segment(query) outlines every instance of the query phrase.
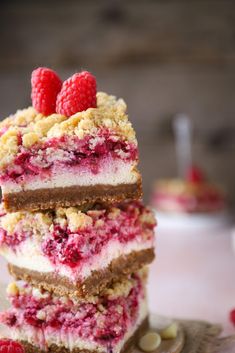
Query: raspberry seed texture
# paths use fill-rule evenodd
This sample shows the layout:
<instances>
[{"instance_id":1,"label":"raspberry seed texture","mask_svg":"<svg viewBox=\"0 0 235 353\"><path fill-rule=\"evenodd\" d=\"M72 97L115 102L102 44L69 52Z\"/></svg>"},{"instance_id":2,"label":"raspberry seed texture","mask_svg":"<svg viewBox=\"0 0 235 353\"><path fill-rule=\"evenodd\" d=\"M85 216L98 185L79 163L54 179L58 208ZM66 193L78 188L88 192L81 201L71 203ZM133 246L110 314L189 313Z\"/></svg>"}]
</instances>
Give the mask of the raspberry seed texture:
<instances>
[{"instance_id":1,"label":"raspberry seed texture","mask_svg":"<svg viewBox=\"0 0 235 353\"><path fill-rule=\"evenodd\" d=\"M68 117L78 112L86 110L89 108L96 108L96 79L89 71L84 71L80 73L76 73L65 81L63 83L62 88L60 92L57 97L56 106L56 112L60 114L64 115Z\"/></svg>"},{"instance_id":2,"label":"raspberry seed texture","mask_svg":"<svg viewBox=\"0 0 235 353\"><path fill-rule=\"evenodd\" d=\"M32 105L38 112L43 114L47 116L56 112L56 99L59 92L62 86L62 82L58 75L53 70L44 67L40 67L32 72L31 81L32 90L31 93Z\"/></svg>"}]
</instances>

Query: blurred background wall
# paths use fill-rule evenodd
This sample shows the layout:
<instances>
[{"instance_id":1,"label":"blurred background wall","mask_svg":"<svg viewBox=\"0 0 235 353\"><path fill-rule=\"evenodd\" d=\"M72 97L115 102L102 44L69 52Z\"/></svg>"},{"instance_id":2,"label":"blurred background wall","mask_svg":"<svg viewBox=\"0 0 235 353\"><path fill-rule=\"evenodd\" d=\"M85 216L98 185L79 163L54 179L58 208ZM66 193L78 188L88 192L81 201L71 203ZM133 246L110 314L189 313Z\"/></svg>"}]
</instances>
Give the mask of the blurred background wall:
<instances>
[{"instance_id":1,"label":"blurred background wall","mask_svg":"<svg viewBox=\"0 0 235 353\"><path fill-rule=\"evenodd\" d=\"M194 160L205 169L210 178L226 185L231 199L235 200L235 0L199 0L103 1L74 1L65 0L49 1L9 1L0 2L0 42L1 46L0 65L0 110L2 118L20 108L30 105L30 76L32 69L38 66L48 66L58 71L62 78L66 78L71 74L83 68L90 70L97 76L98 89L123 97L128 103L129 114L138 134L145 191L148 198L152 182L157 177L172 176L176 175L176 165L172 127L172 118L176 113L183 112L191 116L194 126Z\"/></svg>"}]
</instances>

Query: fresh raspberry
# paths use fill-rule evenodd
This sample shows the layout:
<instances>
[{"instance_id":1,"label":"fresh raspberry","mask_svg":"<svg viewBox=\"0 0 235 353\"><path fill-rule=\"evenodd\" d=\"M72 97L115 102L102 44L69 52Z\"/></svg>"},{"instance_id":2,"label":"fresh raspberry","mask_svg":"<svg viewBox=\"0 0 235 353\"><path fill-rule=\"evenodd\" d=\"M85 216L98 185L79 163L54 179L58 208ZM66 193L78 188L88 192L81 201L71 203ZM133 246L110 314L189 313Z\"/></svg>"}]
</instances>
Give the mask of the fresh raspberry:
<instances>
[{"instance_id":1,"label":"fresh raspberry","mask_svg":"<svg viewBox=\"0 0 235 353\"><path fill-rule=\"evenodd\" d=\"M56 103L56 98L62 86L62 82L58 75L52 70L44 67L40 67L32 72L31 79L31 83L32 89L31 94L32 104L35 109L39 112L47 116L48 115L55 113Z\"/></svg>"},{"instance_id":2,"label":"fresh raspberry","mask_svg":"<svg viewBox=\"0 0 235 353\"><path fill-rule=\"evenodd\" d=\"M195 184L203 182L205 179L202 171L197 167L194 166L192 167L188 170L187 177L186 176L187 181L192 182L190 183L195 183Z\"/></svg>"},{"instance_id":3,"label":"fresh raspberry","mask_svg":"<svg viewBox=\"0 0 235 353\"><path fill-rule=\"evenodd\" d=\"M87 71L83 71L83 72L75 74L63 82L62 88L60 92L57 97L56 106L56 112L60 114L64 115L68 117L78 112L86 110L91 107L96 108L96 79L92 74Z\"/></svg>"},{"instance_id":4,"label":"fresh raspberry","mask_svg":"<svg viewBox=\"0 0 235 353\"><path fill-rule=\"evenodd\" d=\"M0 342L0 353L24 353L25 351L22 345L19 343L15 341L8 339L1 339Z\"/></svg>"},{"instance_id":5,"label":"fresh raspberry","mask_svg":"<svg viewBox=\"0 0 235 353\"><path fill-rule=\"evenodd\" d=\"M235 324L235 309L233 309L232 311L231 309L230 316L230 320L233 324L234 326Z\"/></svg>"}]
</instances>

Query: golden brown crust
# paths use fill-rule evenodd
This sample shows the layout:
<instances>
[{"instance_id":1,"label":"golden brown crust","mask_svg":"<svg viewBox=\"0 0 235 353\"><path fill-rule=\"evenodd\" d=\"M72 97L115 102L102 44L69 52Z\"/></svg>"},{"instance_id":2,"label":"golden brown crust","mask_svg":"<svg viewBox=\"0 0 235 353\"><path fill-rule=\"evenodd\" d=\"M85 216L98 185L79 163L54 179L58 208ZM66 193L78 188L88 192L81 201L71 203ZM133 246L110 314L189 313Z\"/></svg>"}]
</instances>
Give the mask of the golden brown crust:
<instances>
[{"instance_id":1,"label":"golden brown crust","mask_svg":"<svg viewBox=\"0 0 235 353\"><path fill-rule=\"evenodd\" d=\"M31 190L27 190L14 193L5 194L3 202L5 208L7 212L14 212L22 210L32 211L52 209L59 207L86 206L87 204L96 203L114 203L129 199L138 200L142 197L142 182L140 177L137 183L131 184L120 184L115 186L109 185L75 186L62 188L62 187L46 189Z\"/></svg>"},{"instance_id":2,"label":"golden brown crust","mask_svg":"<svg viewBox=\"0 0 235 353\"><path fill-rule=\"evenodd\" d=\"M72 350L72 351L64 347L61 347L54 344L50 346L46 352L40 349L25 341L20 341L20 343L24 346L25 350L25 353L98 353L97 351L93 351L89 350L76 348ZM132 350L133 347L140 337L145 334L149 327L149 323L148 318L146 318L135 332L127 341L124 345L121 351L121 353L127 353Z\"/></svg>"},{"instance_id":3,"label":"golden brown crust","mask_svg":"<svg viewBox=\"0 0 235 353\"><path fill-rule=\"evenodd\" d=\"M67 295L74 298L81 297L86 297L99 294L106 289L106 287L111 285L116 282L119 282L127 276L137 271L153 261L154 257L154 248L138 251L134 251L127 255L124 255L112 261L108 267L99 271L95 271L84 281L75 283L75 284L66 277L59 276L54 273L45 273L29 270L24 268L20 268L11 264L7 265L12 276L19 280L23 280L31 284L32 286L52 292L56 295L61 296Z\"/></svg>"}]
</instances>

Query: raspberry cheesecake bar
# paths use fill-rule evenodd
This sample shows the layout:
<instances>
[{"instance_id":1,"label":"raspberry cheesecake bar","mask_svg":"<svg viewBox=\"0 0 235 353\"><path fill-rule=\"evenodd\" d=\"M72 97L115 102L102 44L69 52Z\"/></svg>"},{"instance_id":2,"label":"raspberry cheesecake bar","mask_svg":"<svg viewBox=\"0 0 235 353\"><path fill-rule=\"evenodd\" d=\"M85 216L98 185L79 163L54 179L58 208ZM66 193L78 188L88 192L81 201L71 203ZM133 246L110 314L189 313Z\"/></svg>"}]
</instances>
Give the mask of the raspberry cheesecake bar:
<instances>
[{"instance_id":1,"label":"raspberry cheesecake bar","mask_svg":"<svg viewBox=\"0 0 235 353\"><path fill-rule=\"evenodd\" d=\"M124 101L102 92L96 93L93 81L89 83L91 78L89 73L85 73L80 80L84 84L83 90L84 104L74 107L74 103L66 100L69 85L75 85L73 76L62 91L58 94L57 111L40 107L35 93L31 96L35 101L32 107L18 111L0 123L0 183L2 190L4 204L7 211L49 209L89 204L96 202L118 202L125 199L140 199L142 194L141 177L137 169L138 159L137 142L134 131L126 113L126 105ZM88 97L91 91L94 96L89 104ZM48 90L45 90L43 97L50 98ZM44 113L50 111L50 116ZM93 90L89 89L90 84Z\"/></svg>"},{"instance_id":2,"label":"raspberry cheesecake bar","mask_svg":"<svg viewBox=\"0 0 235 353\"><path fill-rule=\"evenodd\" d=\"M156 182L152 200L152 204L158 211L177 213L211 213L220 211L226 208L225 194L220 187L206 180L203 176L201 171L197 168L191 168L186 179L170 179L160 180Z\"/></svg>"},{"instance_id":3,"label":"raspberry cheesecake bar","mask_svg":"<svg viewBox=\"0 0 235 353\"><path fill-rule=\"evenodd\" d=\"M25 280L34 285L61 295L69 292L76 296L97 293L111 283L133 272L151 262L154 257L154 235L155 219L151 211L140 203L132 201L106 207L99 205L83 212L76 208L59 208L53 211L41 212L28 212L24 211L5 214L3 207L0 219L0 252L8 261L11 274L17 278Z\"/></svg>"},{"instance_id":4,"label":"raspberry cheesecake bar","mask_svg":"<svg viewBox=\"0 0 235 353\"><path fill-rule=\"evenodd\" d=\"M131 345L131 342L143 333L148 328L146 297L145 291L146 273L145 269L106 290L100 295L87 298L86 300L71 298L67 296L57 297L56 295L41 291L26 284L20 287L15 283L10 284L7 290L9 299L11 303L11 308L7 311L0 314L0 323L5 328L5 335L21 344L24 348L25 353L37 352L78 353L82 352L91 353L97 352L102 353L112 353L127 352Z\"/></svg>"},{"instance_id":5,"label":"raspberry cheesecake bar","mask_svg":"<svg viewBox=\"0 0 235 353\"><path fill-rule=\"evenodd\" d=\"M166 212L189 213L210 213L223 210L225 209L225 203L224 196L220 190L214 185L209 184L195 185L189 184L182 180L174 179L176 180L160 181L156 184L156 190L154 194L152 203L157 210Z\"/></svg>"}]
</instances>

